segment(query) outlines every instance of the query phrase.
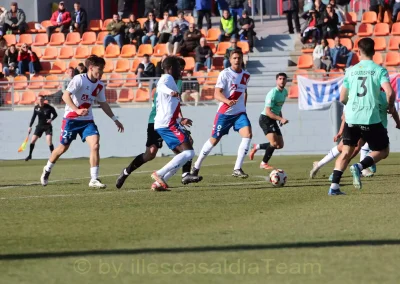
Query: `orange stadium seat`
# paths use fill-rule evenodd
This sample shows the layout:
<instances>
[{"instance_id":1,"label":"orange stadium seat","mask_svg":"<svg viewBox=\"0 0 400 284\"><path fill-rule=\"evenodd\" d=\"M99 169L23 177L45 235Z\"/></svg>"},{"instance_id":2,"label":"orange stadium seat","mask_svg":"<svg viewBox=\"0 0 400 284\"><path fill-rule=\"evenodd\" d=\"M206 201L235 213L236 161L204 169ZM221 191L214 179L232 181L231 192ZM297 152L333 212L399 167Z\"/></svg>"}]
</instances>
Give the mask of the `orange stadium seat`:
<instances>
[{"instance_id":1,"label":"orange stadium seat","mask_svg":"<svg viewBox=\"0 0 400 284\"><path fill-rule=\"evenodd\" d=\"M16 36L13 34L7 34L3 36L3 37L7 43L8 47L9 46L13 44L16 44Z\"/></svg>"},{"instance_id":2,"label":"orange stadium seat","mask_svg":"<svg viewBox=\"0 0 400 284\"><path fill-rule=\"evenodd\" d=\"M141 60L137 58L135 58L132 63L132 66L130 70L133 72L137 72L136 71L138 67L141 62Z\"/></svg>"},{"instance_id":3,"label":"orange stadium seat","mask_svg":"<svg viewBox=\"0 0 400 284\"><path fill-rule=\"evenodd\" d=\"M400 59L399 52L397 52L391 51L386 54L385 62L385 66L398 66L400 63Z\"/></svg>"},{"instance_id":4,"label":"orange stadium seat","mask_svg":"<svg viewBox=\"0 0 400 284\"><path fill-rule=\"evenodd\" d=\"M377 36L385 36L389 35L390 31L389 26L389 24L385 23L379 23L375 25L374 30L374 35Z\"/></svg>"},{"instance_id":5,"label":"orange stadium seat","mask_svg":"<svg viewBox=\"0 0 400 284\"><path fill-rule=\"evenodd\" d=\"M231 45L230 42L220 42L217 47L217 51L216 54L219 55L225 55L226 51L230 46Z\"/></svg>"},{"instance_id":6,"label":"orange stadium seat","mask_svg":"<svg viewBox=\"0 0 400 284\"><path fill-rule=\"evenodd\" d=\"M42 61L40 62L42 69L40 72L42 74L48 74L51 69L51 62L47 61L48 62Z\"/></svg>"},{"instance_id":7,"label":"orange stadium seat","mask_svg":"<svg viewBox=\"0 0 400 284\"><path fill-rule=\"evenodd\" d=\"M42 57L42 59L49 60L56 59L58 55L58 51L56 47L46 47L46 48Z\"/></svg>"},{"instance_id":8,"label":"orange stadium seat","mask_svg":"<svg viewBox=\"0 0 400 284\"><path fill-rule=\"evenodd\" d=\"M45 84L43 88L46 89L57 89L59 87L60 83L60 82L57 75L50 75L46 77L46 79Z\"/></svg>"},{"instance_id":9,"label":"orange stadium seat","mask_svg":"<svg viewBox=\"0 0 400 284\"><path fill-rule=\"evenodd\" d=\"M142 57L146 54L150 55L150 57L153 53L153 49L151 45L152 44L141 44L139 47L138 52L137 50L137 55L138 57Z\"/></svg>"},{"instance_id":10,"label":"orange stadium seat","mask_svg":"<svg viewBox=\"0 0 400 284\"><path fill-rule=\"evenodd\" d=\"M78 32L67 33L65 44L68 45L77 45L79 44L81 40L80 33Z\"/></svg>"},{"instance_id":11,"label":"orange stadium seat","mask_svg":"<svg viewBox=\"0 0 400 284\"><path fill-rule=\"evenodd\" d=\"M41 89L43 87L44 83L44 77L40 75L35 75L30 78L30 82L28 86L29 89Z\"/></svg>"},{"instance_id":12,"label":"orange stadium seat","mask_svg":"<svg viewBox=\"0 0 400 284\"><path fill-rule=\"evenodd\" d=\"M107 103L116 103L118 96L117 90L115 89L106 89L106 97Z\"/></svg>"},{"instance_id":13,"label":"orange stadium seat","mask_svg":"<svg viewBox=\"0 0 400 284\"><path fill-rule=\"evenodd\" d=\"M126 87L137 87L138 85L136 78L136 74L128 74L126 77L126 81L123 86Z\"/></svg>"},{"instance_id":14,"label":"orange stadium seat","mask_svg":"<svg viewBox=\"0 0 400 284\"><path fill-rule=\"evenodd\" d=\"M375 54L373 56L373 60L376 64L381 65L383 64L383 57L381 52L375 52Z\"/></svg>"},{"instance_id":15,"label":"orange stadium seat","mask_svg":"<svg viewBox=\"0 0 400 284\"><path fill-rule=\"evenodd\" d=\"M246 42L238 41L237 44L237 46L241 48L243 53L244 54L248 54L249 52L249 46L248 42Z\"/></svg>"},{"instance_id":16,"label":"orange stadium seat","mask_svg":"<svg viewBox=\"0 0 400 284\"><path fill-rule=\"evenodd\" d=\"M359 58L357 53L353 53L353 57L351 62L351 66L355 65L359 63Z\"/></svg>"},{"instance_id":17,"label":"orange stadium seat","mask_svg":"<svg viewBox=\"0 0 400 284\"><path fill-rule=\"evenodd\" d=\"M301 69L305 69L312 68L313 64L313 60L312 56L307 54L302 54L298 59L298 68Z\"/></svg>"},{"instance_id":18,"label":"orange stadium seat","mask_svg":"<svg viewBox=\"0 0 400 284\"><path fill-rule=\"evenodd\" d=\"M61 48L60 51L58 58L61 59L71 59L73 56L73 52L74 54L73 48L70 46L65 46Z\"/></svg>"},{"instance_id":19,"label":"orange stadium seat","mask_svg":"<svg viewBox=\"0 0 400 284\"><path fill-rule=\"evenodd\" d=\"M398 73L395 67L391 66L390 66L386 67L386 68L389 73L389 75L393 75Z\"/></svg>"},{"instance_id":20,"label":"orange stadium seat","mask_svg":"<svg viewBox=\"0 0 400 284\"><path fill-rule=\"evenodd\" d=\"M87 46L78 46L75 50L75 58L78 59L84 59L89 57L89 50Z\"/></svg>"},{"instance_id":21,"label":"orange stadium seat","mask_svg":"<svg viewBox=\"0 0 400 284\"><path fill-rule=\"evenodd\" d=\"M118 88L122 86L124 82L121 74L114 74L116 73L110 75L108 82L107 87L114 88Z\"/></svg>"},{"instance_id":22,"label":"orange stadium seat","mask_svg":"<svg viewBox=\"0 0 400 284\"><path fill-rule=\"evenodd\" d=\"M145 23L147 20L147 18L137 18L137 20L140 24L143 29L144 22Z\"/></svg>"},{"instance_id":23,"label":"orange stadium seat","mask_svg":"<svg viewBox=\"0 0 400 284\"><path fill-rule=\"evenodd\" d=\"M96 43L96 33L94 32L89 32L91 31L87 32L86 32L83 34L81 44L84 45L91 45Z\"/></svg>"},{"instance_id":24,"label":"orange stadium seat","mask_svg":"<svg viewBox=\"0 0 400 284\"><path fill-rule=\"evenodd\" d=\"M46 46L48 43L48 39L47 34L36 34L34 41L32 45L33 46Z\"/></svg>"},{"instance_id":25,"label":"orange stadium seat","mask_svg":"<svg viewBox=\"0 0 400 284\"><path fill-rule=\"evenodd\" d=\"M120 49L118 45L110 44L106 47L104 57L107 58L115 58L119 57L120 51Z\"/></svg>"},{"instance_id":26,"label":"orange stadium seat","mask_svg":"<svg viewBox=\"0 0 400 284\"><path fill-rule=\"evenodd\" d=\"M126 44L122 46L120 57L125 58L130 58L134 57L136 53L136 49L135 45L130 44Z\"/></svg>"},{"instance_id":27,"label":"orange stadium seat","mask_svg":"<svg viewBox=\"0 0 400 284\"><path fill-rule=\"evenodd\" d=\"M78 65L78 64L82 62L78 60L71 60L69 63L68 67L71 67L75 69Z\"/></svg>"},{"instance_id":28,"label":"orange stadium seat","mask_svg":"<svg viewBox=\"0 0 400 284\"><path fill-rule=\"evenodd\" d=\"M94 32L100 31L102 27L102 20L90 20L90 21L89 25L88 30Z\"/></svg>"},{"instance_id":29,"label":"orange stadium seat","mask_svg":"<svg viewBox=\"0 0 400 284\"><path fill-rule=\"evenodd\" d=\"M224 68L223 63L224 57L214 57L212 63L212 69L215 70L223 70ZM203 68L206 69L206 67Z\"/></svg>"},{"instance_id":30,"label":"orange stadium seat","mask_svg":"<svg viewBox=\"0 0 400 284\"><path fill-rule=\"evenodd\" d=\"M201 36L205 38L206 38L207 35L207 31L203 29L201 29L200 32L201 32Z\"/></svg>"},{"instance_id":31,"label":"orange stadium seat","mask_svg":"<svg viewBox=\"0 0 400 284\"><path fill-rule=\"evenodd\" d=\"M203 85L205 83L205 79L206 73L201 71L197 71L199 72L194 72L193 74L193 78L194 76L197 80L199 84Z\"/></svg>"},{"instance_id":32,"label":"orange stadium seat","mask_svg":"<svg viewBox=\"0 0 400 284\"><path fill-rule=\"evenodd\" d=\"M54 26L53 25L50 20L45 20L41 22L42 29L43 28L46 32L46 28L50 26Z\"/></svg>"},{"instance_id":33,"label":"orange stadium seat","mask_svg":"<svg viewBox=\"0 0 400 284\"><path fill-rule=\"evenodd\" d=\"M136 95L134 99L137 102L145 102L149 101L149 92L148 88L138 88L136 92Z\"/></svg>"},{"instance_id":34,"label":"orange stadium seat","mask_svg":"<svg viewBox=\"0 0 400 284\"><path fill-rule=\"evenodd\" d=\"M58 60L54 62L51 69L49 73L52 74L61 74L65 73L66 69L66 61L62 60Z\"/></svg>"},{"instance_id":35,"label":"orange stadium seat","mask_svg":"<svg viewBox=\"0 0 400 284\"><path fill-rule=\"evenodd\" d=\"M190 23L195 23L195 20L193 16L184 16L185 20L189 22Z\"/></svg>"},{"instance_id":36,"label":"orange stadium seat","mask_svg":"<svg viewBox=\"0 0 400 284\"><path fill-rule=\"evenodd\" d=\"M358 45L359 41L363 38L356 38L354 42L353 51L357 52L359 50Z\"/></svg>"},{"instance_id":37,"label":"orange stadium seat","mask_svg":"<svg viewBox=\"0 0 400 284\"><path fill-rule=\"evenodd\" d=\"M333 39L328 38L327 40L328 44L328 45L330 48L334 48L335 44Z\"/></svg>"},{"instance_id":38,"label":"orange stadium seat","mask_svg":"<svg viewBox=\"0 0 400 284\"><path fill-rule=\"evenodd\" d=\"M206 37L207 42L208 41L217 41L220 34L221 33L219 29L217 28L210 28L212 29L208 29Z\"/></svg>"},{"instance_id":39,"label":"orange stadium seat","mask_svg":"<svg viewBox=\"0 0 400 284\"><path fill-rule=\"evenodd\" d=\"M323 69L316 69L312 71L315 73L313 76L316 80L325 80L327 75L326 76L326 71Z\"/></svg>"},{"instance_id":40,"label":"orange stadium seat","mask_svg":"<svg viewBox=\"0 0 400 284\"><path fill-rule=\"evenodd\" d=\"M105 73L111 73L114 69L114 65L112 60L106 60L106 64L104 70Z\"/></svg>"},{"instance_id":41,"label":"orange stadium seat","mask_svg":"<svg viewBox=\"0 0 400 284\"><path fill-rule=\"evenodd\" d=\"M215 85L220 72L218 71L211 71L207 73L207 77L205 81L205 84L210 85Z\"/></svg>"},{"instance_id":42,"label":"orange stadium seat","mask_svg":"<svg viewBox=\"0 0 400 284\"><path fill-rule=\"evenodd\" d=\"M42 53L40 48L38 47L36 47L32 46L32 51L36 53L37 56L40 60L42 57Z\"/></svg>"},{"instance_id":43,"label":"orange stadium seat","mask_svg":"<svg viewBox=\"0 0 400 284\"><path fill-rule=\"evenodd\" d=\"M102 31L106 31L107 29L107 25L111 22L112 22L113 19L107 19L103 21Z\"/></svg>"},{"instance_id":44,"label":"orange stadium seat","mask_svg":"<svg viewBox=\"0 0 400 284\"><path fill-rule=\"evenodd\" d=\"M201 100L205 100L206 101L210 100L214 100L214 96L215 88L212 86L204 86L201 91Z\"/></svg>"},{"instance_id":45,"label":"orange stadium seat","mask_svg":"<svg viewBox=\"0 0 400 284\"><path fill-rule=\"evenodd\" d=\"M347 38L341 38L340 41L340 43L344 46L350 51L353 49L353 43L351 39Z\"/></svg>"},{"instance_id":46,"label":"orange stadium seat","mask_svg":"<svg viewBox=\"0 0 400 284\"><path fill-rule=\"evenodd\" d=\"M290 88L289 91L288 98L295 99L299 98L298 97L298 86L297 84L293 84Z\"/></svg>"},{"instance_id":47,"label":"orange stadium seat","mask_svg":"<svg viewBox=\"0 0 400 284\"><path fill-rule=\"evenodd\" d=\"M116 63L115 73L116 72L128 72L129 70L129 60L127 59L119 59Z\"/></svg>"},{"instance_id":48,"label":"orange stadium seat","mask_svg":"<svg viewBox=\"0 0 400 284\"><path fill-rule=\"evenodd\" d=\"M293 78L293 83L295 83L296 84L298 80L297 81L297 76L301 76L309 78L308 77L308 72L307 70L299 69L297 70L296 70L294 75Z\"/></svg>"},{"instance_id":49,"label":"orange stadium seat","mask_svg":"<svg viewBox=\"0 0 400 284\"><path fill-rule=\"evenodd\" d=\"M357 23L357 13L355 12L349 12L345 14L345 22L346 26L347 24L352 25L356 25Z\"/></svg>"},{"instance_id":50,"label":"orange stadium seat","mask_svg":"<svg viewBox=\"0 0 400 284\"><path fill-rule=\"evenodd\" d=\"M36 22L29 22L27 23L28 27L27 32L30 33L35 33L40 32L36 29L35 25L38 23Z\"/></svg>"},{"instance_id":51,"label":"orange stadium seat","mask_svg":"<svg viewBox=\"0 0 400 284\"><path fill-rule=\"evenodd\" d=\"M5 100L5 104L8 105L12 105L12 94L10 93L6 93ZM20 100L20 97L18 92L14 92L14 104L18 104Z\"/></svg>"},{"instance_id":52,"label":"orange stadium seat","mask_svg":"<svg viewBox=\"0 0 400 284\"><path fill-rule=\"evenodd\" d=\"M400 37L390 37L389 41L389 45L388 49L391 50L399 50L400 42Z\"/></svg>"},{"instance_id":53,"label":"orange stadium seat","mask_svg":"<svg viewBox=\"0 0 400 284\"><path fill-rule=\"evenodd\" d=\"M156 67L158 63L159 62L161 61L161 57L152 57L150 60L150 62L154 64Z\"/></svg>"},{"instance_id":54,"label":"orange stadium seat","mask_svg":"<svg viewBox=\"0 0 400 284\"><path fill-rule=\"evenodd\" d=\"M23 75L19 75L14 78L13 86L15 90L21 90L26 89L28 85L27 82L27 77Z\"/></svg>"},{"instance_id":55,"label":"orange stadium seat","mask_svg":"<svg viewBox=\"0 0 400 284\"><path fill-rule=\"evenodd\" d=\"M117 102L132 102L134 98L134 93L132 89L130 87L129 89L123 88L125 89L121 89L120 92Z\"/></svg>"},{"instance_id":56,"label":"orange stadium seat","mask_svg":"<svg viewBox=\"0 0 400 284\"><path fill-rule=\"evenodd\" d=\"M185 63L186 63L185 68L184 70L187 71L192 70L192 72L195 66L195 61L193 57L184 57Z\"/></svg>"},{"instance_id":57,"label":"orange stadium seat","mask_svg":"<svg viewBox=\"0 0 400 284\"><path fill-rule=\"evenodd\" d=\"M0 81L0 90L3 91L9 89L10 85L9 84L9 80L6 78L1 78ZM2 68L0 69L1 71L2 69Z\"/></svg>"},{"instance_id":58,"label":"orange stadium seat","mask_svg":"<svg viewBox=\"0 0 400 284\"><path fill-rule=\"evenodd\" d=\"M359 27L357 35L360 37L367 37L372 36L373 32L373 28L371 24L368 24L362 23Z\"/></svg>"},{"instance_id":59,"label":"orange stadium seat","mask_svg":"<svg viewBox=\"0 0 400 284\"><path fill-rule=\"evenodd\" d=\"M374 44L375 51L385 51L386 49L386 39L383 37L376 37L374 38L373 38L375 45Z\"/></svg>"},{"instance_id":60,"label":"orange stadium seat","mask_svg":"<svg viewBox=\"0 0 400 284\"><path fill-rule=\"evenodd\" d=\"M362 16L362 20L361 23L368 24L376 24L377 20L377 14L375 12L371 11L366 11L368 12L364 12Z\"/></svg>"},{"instance_id":61,"label":"orange stadium seat","mask_svg":"<svg viewBox=\"0 0 400 284\"><path fill-rule=\"evenodd\" d=\"M49 46L58 46L63 45L65 41L65 37L63 33L53 33L50 38Z\"/></svg>"},{"instance_id":62,"label":"orange stadium seat","mask_svg":"<svg viewBox=\"0 0 400 284\"><path fill-rule=\"evenodd\" d=\"M215 54L217 49L216 50L216 46L215 43L213 43L207 42L207 44L210 48L212 50L213 54Z\"/></svg>"},{"instance_id":63,"label":"orange stadium seat","mask_svg":"<svg viewBox=\"0 0 400 284\"><path fill-rule=\"evenodd\" d=\"M108 34L108 32L107 31L103 31L99 33L98 33L97 37L96 44L103 44L104 39Z\"/></svg>"},{"instance_id":64,"label":"orange stadium seat","mask_svg":"<svg viewBox=\"0 0 400 284\"><path fill-rule=\"evenodd\" d=\"M21 47L24 44L31 45L33 43L33 39L31 34L22 34L19 36L19 40L17 44L17 47Z\"/></svg>"},{"instance_id":65,"label":"orange stadium seat","mask_svg":"<svg viewBox=\"0 0 400 284\"><path fill-rule=\"evenodd\" d=\"M92 54L96 55L100 57L104 57L105 49L104 51L104 46L102 45L97 45L93 46L91 50L91 54Z\"/></svg>"},{"instance_id":66,"label":"orange stadium seat","mask_svg":"<svg viewBox=\"0 0 400 284\"><path fill-rule=\"evenodd\" d=\"M400 35L400 22L397 22L392 25L391 35L396 36ZM400 13L399 14L400 16Z\"/></svg>"},{"instance_id":67,"label":"orange stadium seat","mask_svg":"<svg viewBox=\"0 0 400 284\"><path fill-rule=\"evenodd\" d=\"M166 44L157 44L154 46L153 55L153 56L158 57L162 57L163 55L167 55L168 53L166 46Z\"/></svg>"},{"instance_id":68,"label":"orange stadium seat","mask_svg":"<svg viewBox=\"0 0 400 284\"><path fill-rule=\"evenodd\" d=\"M20 105L29 105L35 103L37 99L35 93L32 91L26 91L22 93L21 100L19 102Z\"/></svg>"}]
</instances>

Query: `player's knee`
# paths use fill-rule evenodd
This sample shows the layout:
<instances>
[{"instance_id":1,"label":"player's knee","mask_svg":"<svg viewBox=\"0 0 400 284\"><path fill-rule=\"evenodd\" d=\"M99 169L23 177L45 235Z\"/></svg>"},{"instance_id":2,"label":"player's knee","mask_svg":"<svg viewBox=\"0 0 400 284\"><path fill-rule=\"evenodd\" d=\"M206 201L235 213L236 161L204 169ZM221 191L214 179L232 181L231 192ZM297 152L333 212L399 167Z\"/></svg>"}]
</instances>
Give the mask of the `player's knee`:
<instances>
[{"instance_id":1,"label":"player's knee","mask_svg":"<svg viewBox=\"0 0 400 284\"><path fill-rule=\"evenodd\" d=\"M92 151L94 151L98 152L100 148L100 144L98 142L92 145Z\"/></svg>"},{"instance_id":2,"label":"player's knee","mask_svg":"<svg viewBox=\"0 0 400 284\"><path fill-rule=\"evenodd\" d=\"M212 145L215 146L218 144L219 140L219 139L214 138L210 138L210 140L209 140Z\"/></svg>"},{"instance_id":3,"label":"player's knee","mask_svg":"<svg viewBox=\"0 0 400 284\"><path fill-rule=\"evenodd\" d=\"M386 159L389 155L390 153L389 148L386 148L383 153L383 155L382 159Z\"/></svg>"},{"instance_id":4,"label":"player's knee","mask_svg":"<svg viewBox=\"0 0 400 284\"><path fill-rule=\"evenodd\" d=\"M196 155L195 154L194 150L186 150L182 152L185 156L186 159L189 160L194 159L192 158Z\"/></svg>"}]
</instances>

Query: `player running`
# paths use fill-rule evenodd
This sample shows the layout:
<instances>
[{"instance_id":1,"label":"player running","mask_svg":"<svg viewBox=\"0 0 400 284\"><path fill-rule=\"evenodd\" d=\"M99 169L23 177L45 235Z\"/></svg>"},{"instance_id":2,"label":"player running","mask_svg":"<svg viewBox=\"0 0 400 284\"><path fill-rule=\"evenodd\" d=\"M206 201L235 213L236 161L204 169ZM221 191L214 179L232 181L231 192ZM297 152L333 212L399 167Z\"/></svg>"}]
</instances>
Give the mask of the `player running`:
<instances>
[{"instance_id":1,"label":"player running","mask_svg":"<svg viewBox=\"0 0 400 284\"><path fill-rule=\"evenodd\" d=\"M265 100L265 106L259 118L259 124L269 142L270 143L258 144L253 144L253 147L249 154L250 160L253 160L256 152L261 149L265 150L265 154L259 168L269 170L274 168L268 164L268 163L273 154L276 149L282 149L284 145L283 137L277 122L282 126L290 122L282 116L282 108L288 95L287 91L285 88L287 81L287 75L284 73L278 73L276 76L276 82L277 86L268 93Z\"/></svg>"},{"instance_id":2,"label":"player running","mask_svg":"<svg viewBox=\"0 0 400 284\"><path fill-rule=\"evenodd\" d=\"M116 187L120 189L129 175L144 164L154 159L158 151L158 149L162 148L163 140L154 128L154 121L156 114L156 102L159 93L155 92L153 100L152 107L149 117L147 130L147 134L146 151L134 158L134 160L127 167L123 169L116 181ZM182 183L185 184L201 181L202 177L199 177L190 175L191 165L192 160L189 160L182 168ZM185 67L185 60L179 57L175 57L179 62L181 74L183 72ZM182 81L181 78L176 82L179 91L181 89ZM159 186L153 182L152 189L156 190ZM189 135L191 133L186 133Z\"/></svg>"},{"instance_id":3,"label":"player running","mask_svg":"<svg viewBox=\"0 0 400 284\"><path fill-rule=\"evenodd\" d=\"M339 184L341 177L349 162L356 146L361 137L369 146L372 152L359 163L353 165L349 168L353 176L353 185L358 189L362 189L361 178L361 171L372 166L389 155L389 138L386 130L382 123L380 112L380 89L382 88L385 92L388 104L388 112L393 114L395 110L394 106L395 94L391 86L387 70L373 62L372 58L374 54L374 41L370 38L364 38L359 41L359 52L360 62L347 70L345 76L340 96L340 101L346 105L345 123L343 133L343 149L341 154L336 161L332 182L329 190L328 195L342 195Z\"/></svg>"},{"instance_id":4,"label":"player running","mask_svg":"<svg viewBox=\"0 0 400 284\"><path fill-rule=\"evenodd\" d=\"M79 134L83 142L87 142L90 148L90 171L91 179L89 183L89 187L94 188L107 188L98 178L100 158L99 155L99 134L98 129L93 119L92 105L96 99L102 109L115 123L119 132L123 132L124 128L115 115L106 101L104 84L100 81L103 74L105 63L104 59L94 55L92 55L84 61L89 73L77 75L72 79L63 95L63 99L66 104L64 118L61 131L60 140L60 144L53 152L43 170L41 178L41 184L45 187L48 183L48 179L52 169L57 161L68 149L73 140L75 140Z\"/></svg>"},{"instance_id":5,"label":"player running","mask_svg":"<svg viewBox=\"0 0 400 284\"><path fill-rule=\"evenodd\" d=\"M218 110L215 119L211 137L203 146L199 156L193 168L191 173L197 176L201 167L202 163L211 151L219 142L224 135L227 135L232 127L236 131L238 131L242 138L232 176L243 178L248 178L248 174L244 173L242 169L243 160L249 149L252 136L251 124L246 113L247 91L247 87L250 77L250 73L242 69L243 55L240 50L233 50L230 55L230 59L231 67L225 69L219 74L215 89L215 99L220 102Z\"/></svg>"},{"instance_id":6,"label":"player running","mask_svg":"<svg viewBox=\"0 0 400 284\"><path fill-rule=\"evenodd\" d=\"M161 169L153 173L151 176L155 181L152 186L152 189L158 191L168 189L167 181L171 177L184 165L193 158L195 154L191 144L190 139L186 132L182 130L180 125L187 126L191 126L193 122L189 119L179 117L180 112L180 99L177 86L175 82L180 76L180 66L177 57L170 56L163 60L163 68L165 73L160 79L157 85L156 115L154 119L154 128L168 146L176 155L170 162Z\"/></svg>"},{"instance_id":7,"label":"player running","mask_svg":"<svg viewBox=\"0 0 400 284\"><path fill-rule=\"evenodd\" d=\"M25 159L26 162L32 159L32 155L36 142L45 132L46 136L46 140L49 146L50 152L54 151L54 146L52 142L53 129L52 128L52 121L54 121L58 115L54 107L46 103L44 96L40 95L39 98L39 103L34 107L34 111L29 126L28 130L28 134L30 134L32 130L32 127L37 116L38 118L38 123L35 130L31 140L29 154Z\"/></svg>"}]
</instances>

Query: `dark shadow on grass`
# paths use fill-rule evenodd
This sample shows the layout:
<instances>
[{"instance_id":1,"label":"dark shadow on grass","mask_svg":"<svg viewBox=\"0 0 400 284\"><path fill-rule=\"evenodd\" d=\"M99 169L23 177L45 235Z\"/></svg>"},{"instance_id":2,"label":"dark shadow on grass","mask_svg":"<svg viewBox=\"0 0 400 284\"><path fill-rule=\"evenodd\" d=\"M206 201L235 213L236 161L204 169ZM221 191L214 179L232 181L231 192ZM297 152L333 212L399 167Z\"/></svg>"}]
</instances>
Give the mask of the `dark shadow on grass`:
<instances>
[{"instance_id":1,"label":"dark shadow on grass","mask_svg":"<svg viewBox=\"0 0 400 284\"><path fill-rule=\"evenodd\" d=\"M332 241L314 242L292 243L262 244L247 244L223 246L208 246L190 247L168 248L149 248L127 249L101 250L72 251L58 252L47 252L12 254L4 254L0 255L0 261L26 260L31 259L49 259L56 258L79 257L84 257L103 255L126 255L149 254L168 254L191 253L224 252L252 251L259 250L299 249L312 248L354 247L367 246L377 246L400 245L400 240L344 240L342 241Z\"/></svg>"}]
</instances>

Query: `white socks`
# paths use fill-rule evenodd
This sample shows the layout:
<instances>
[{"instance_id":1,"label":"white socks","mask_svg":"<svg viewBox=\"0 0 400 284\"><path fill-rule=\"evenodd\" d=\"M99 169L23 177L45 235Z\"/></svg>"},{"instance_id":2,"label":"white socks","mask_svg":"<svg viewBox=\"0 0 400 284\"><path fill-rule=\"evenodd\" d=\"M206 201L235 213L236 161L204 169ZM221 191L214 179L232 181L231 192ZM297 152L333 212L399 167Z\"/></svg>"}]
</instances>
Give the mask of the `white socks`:
<instances>
[{"instance_id":1,"label":"white socks","mask_svg":"<svg viewBox=\"0 0 400 284\"><path fill-rule=\"evenodd\" d=\"M204 159L206 158L213 148L214 147L208 139L203 146L199 154L198 158L195 163L194 167L197 169L200 169L201 167L201 165Z\"/></svg>"},{"instance_id":2,"label":"white socks","mask_svg":"<svg viewBox=\"0 0 400 284\"><path fill-rule=\"evenodd\" d=\"M338 146L334 146L330 151L325 157L318 162L318 168L324 167L323 166L336 158L340 153L337 147Z\"/></svg>"},{"instance_id":3,"label":"white socks","mask_svg":"<svg viewBox=\"0 0 400 284\"><path fill-rule=\"evenodd\" d=\"M51 172L51 169L54 167L55 163L50 163L52 162L48 161L45 167L45 169L47 172Z\"/></svg>"},{"instance_id":4,"label":"white socks","mask_svg":"<svg viewBox=\"0 0 400 284\"><path fill-rule=\"evenodd\" d=\"M361 161L369 154L370 150L368 143L365 143L363 147L361 148L360 153L360 161Z\"/></svg>"},{"instance_id":5,"label":"white socks","mask_svg":"<svg viewBox=\"0 0 400 284\"><path fill-rule=\"evenodd\" d=\"M242 166L245 156L246 156L250 146L251 140L251 138L242 138L241 144L239 145L237 159L235 165L234 170L243 168L242 167Z\"/></svg>"},{"instance_id":6,"label":"white socks","mask_svg":"<svg viewBox=\"0 0 400 284\"><path fill-rule=\"evenodd\" d=\"M163 176L163 178L165 182L169 180L172 176L176 174L176 173L179 169L180 168L176 168L171 171L167 173Z\"/></svg>"},{"instance_id":7,"label":"white socks","mask_svg":"<svg viewBox=\"0 0 400 284\"><path fill-rule=\"evenodd\" d=\"M194 150L186 150L181 153L177 155L168 163L161 169L157 171L157 175L161 177L163 177L169 172L176 169L176 171L172 174L175 174L177 170L178 169L182 167L185 163L193 158L195 154Z\"/></svg>"},{"instance_id":8,"label":"white socks","mask_svg":"<svg viewBox=\"0 0 400 284\"><path fill-rule=\"evenodd\" d=\"M91 167L90 170L91 179L93 180L97 180L98 178L99 170L99 166L95 166L97 167Z\"/></svg>"}]
</instances>

